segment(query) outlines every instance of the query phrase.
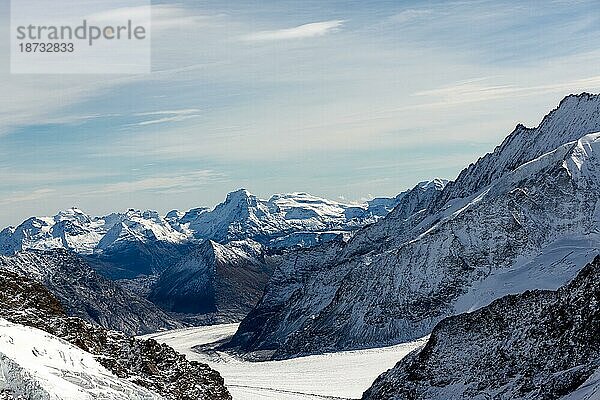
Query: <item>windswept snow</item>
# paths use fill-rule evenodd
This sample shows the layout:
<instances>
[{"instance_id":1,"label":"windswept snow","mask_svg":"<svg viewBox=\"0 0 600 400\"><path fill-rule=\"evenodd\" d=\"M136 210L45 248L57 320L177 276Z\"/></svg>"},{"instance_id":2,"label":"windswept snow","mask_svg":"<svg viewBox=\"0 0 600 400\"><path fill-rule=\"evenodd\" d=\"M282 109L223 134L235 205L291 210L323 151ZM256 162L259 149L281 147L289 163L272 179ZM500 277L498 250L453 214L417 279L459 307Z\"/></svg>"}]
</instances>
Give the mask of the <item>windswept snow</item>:
<instances>
[{"instance_id":1,"label":"windswept snow","mask_svg":"<svg viewBox=\"0 0 600 400\"><path fill-rule=\"evenodd\" d=\"M93 356L63 340L40 330L15 324L0 318L0 394L35 400L79 400L104 399L109 400L134 399L144 400L161 399L158 395L123 379L118 378L98 363Z\"/></svg>"},{"instance_id":2,"label":"windswept snow","mask_svg":"<svg viewBox=\"0 0 600 400\"><path fill-rule=\"evenodd\" d=\"M169 345L192 360L207 363L224 377L225 383L235 400L273 399L282 400L335 399L358 399L378 375L392 367L407 354L425 343L424 339L409 343L383 348L316 355L281 361L255 362L243 361L221 352L212 350L213 345L227 339L235 333L239 324L226 324L211 326L176 330L145 336Z\"/></svg>"}]
</instances>

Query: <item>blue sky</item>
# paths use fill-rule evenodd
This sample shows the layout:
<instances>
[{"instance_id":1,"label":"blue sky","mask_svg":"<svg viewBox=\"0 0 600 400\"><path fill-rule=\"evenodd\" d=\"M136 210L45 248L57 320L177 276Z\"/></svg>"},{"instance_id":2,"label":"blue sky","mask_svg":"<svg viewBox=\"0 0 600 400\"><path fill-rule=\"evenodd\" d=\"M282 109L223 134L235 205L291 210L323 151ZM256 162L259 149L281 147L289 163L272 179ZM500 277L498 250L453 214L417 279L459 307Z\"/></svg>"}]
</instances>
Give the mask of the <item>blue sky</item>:
<instances>
[{"instance_id":1,"label":"blue sky","mask_svg":"<svg viewBox=\"0 0 600 400\"><path fill-rule=\"evenodd\" d=\"M465 166L496 146L518 123L534 125L567 94L584 91L600 92L600 13L597 1L269 1L153 2L153 74L132 76L9 75L8 40L0 44L0 226L15 224L31 215L54 214L57 210L77 206L93 214L130 208L148 208L163 211L215 205L230 191L242 186L263 197L280 192L305 191L320 196L358 201L374 196L394 195L424 179L439 177L452 179ZM0 33L8 38L9 1L0 0Z\"/></svg>"}]
</instances>

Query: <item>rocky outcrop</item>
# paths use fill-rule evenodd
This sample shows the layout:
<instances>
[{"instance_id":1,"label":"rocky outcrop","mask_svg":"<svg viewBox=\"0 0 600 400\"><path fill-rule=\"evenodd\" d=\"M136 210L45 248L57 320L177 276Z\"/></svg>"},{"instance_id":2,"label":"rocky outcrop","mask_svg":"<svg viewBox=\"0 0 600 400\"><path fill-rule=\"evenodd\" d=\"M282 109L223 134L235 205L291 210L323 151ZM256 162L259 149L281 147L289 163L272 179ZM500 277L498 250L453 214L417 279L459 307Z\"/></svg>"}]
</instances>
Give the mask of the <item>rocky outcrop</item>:
<instances>
[{"instance_id":1,"label":"rocky outcrop","mask_svg":"<svg viewBox=\"0 0 600 400\"><path fill-rule=\"evenodd\" d=\"M572 282L556 291L532 291L504 297L477 311L444 319L434 329L426 345L401 361L392 369L380 376L369 390L363 395L364 400L421 399L425 400L485 399L559 399L570 394L569 399L594 399L600 394L600 387L596 384L596 392L590 390L595 381L592 375L600 371L600 257L584 268ZM579 397L578 393L588 395Z\"/></svg>"},{"instance_id":2,"label":"rocky outcrop","mask_svg":"<svg viewBox=\"0 0 600 400\"><path fill-rule=\"evenodd\" d=\"M207 399L231 399L220 375L206 365L188 360L168 346L159 344L153 340L140 340L90 324L79 318L68 317L57 298L39 283L9 271L0 269L0 285L3 289L0 293L0 317L14 323L39 329L64 340L94 356L98 362L117 377L156 393L166 399L184 399L188 400Z\"/></svg>"}]
</instances>

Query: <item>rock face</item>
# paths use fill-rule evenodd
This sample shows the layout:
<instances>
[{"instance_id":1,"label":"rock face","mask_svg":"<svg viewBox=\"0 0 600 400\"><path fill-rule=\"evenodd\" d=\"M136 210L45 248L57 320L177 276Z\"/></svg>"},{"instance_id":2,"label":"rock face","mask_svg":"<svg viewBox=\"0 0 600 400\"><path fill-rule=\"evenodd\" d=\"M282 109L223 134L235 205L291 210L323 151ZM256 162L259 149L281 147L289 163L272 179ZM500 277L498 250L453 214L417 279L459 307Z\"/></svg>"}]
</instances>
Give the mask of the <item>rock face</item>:
<instances>
[{"instance_id":1,"label":"rock face","mask_svg":"<svg viewBox=\"0 0 600 400\"><path fill-rule=\"evenodd\" d=\"M162 329L174 329L182 326L164 312L148 301L129 292L114 282L110 281L94 272L88 264L80 257L65 250L52 250L37 252L24 252L11 257L0 257L0 270L8 270L21 275L27 276L46 286L61 303L68 314L109 329L121 331L132 335L150 333Z\"/></svg>"},{"instance_id":2,"label":"rock face","mask_svg":"<svg viewBox=\"0 0 600 400\"><path fill-rule=\"evenodd\" d=\"M444 319L434 329L426 345L398 363L395 367L382 375L364 395L363 399L376 400L407 399L448 400L469 398L480 399L597 399L600 388L597 379L600 366L600 257L584 268L572 282L556 291L534 291L504 297L477 311Z\"/></svg>"},{"instance_id":3,"label":"rock face","mask_svg":"<svg viewBox=\"0 0 600 400\"><path fill-rule=\"evenodd\" d=\"M555 289L572 279L582 267L597 255L600 248L599 226L600 220L600 135L593 133L600 130L600 96L584 95L567 97L536 129L517 128L496 150L465 170L455 182L440 190L413 189L387 217L358 231L348 243L333 243L297 252L281 258L259 304L244 320L229 346L248 352L258 352L271 358L285 358L306 354L391 344L414 339L430 333L435 324L447 316L481 307L502 296L530 289Z\"/></svg>"},{"instance_id":4,"label":"rock face","mask_svg":"<svg viewBox=\"0 0 600 400\"><path fill-rule=\"evenodd\" d=\"M327 241L346 238L360 227L376 221L386 215L400 202L404 194L391 198L378 198L364 204L354 205L327 200L304 193L298 193L272 196L269 200L263 200L242 189L228 194L225 201L211 210L204 208L195 208L185 213L174 210L167 213L164 217L153 211L129 210L123 213L113 213L105 216L93 217L76 208L61 212L51 217L32 217L16 227L8 227L0 232L0 255L13 255L20 251L33 250L67 249L85 257L95 269L111 279L131 279L141 275L157 274L176 263L201 241L211 240L224 244L230 241L252 239L267 247L280 249L313 246Z\"/></svg>"},{"instance_id":5,"label":"rock face","mask_svg":"<svg viewBox=\"0 0 600 400\"><path fill-rule=\"evenodd\" d=\"M239 321L256 305L272 272L271 268L265 259L265 254L261 244L251 240L231 242L224 245L208 240L199 246L180 262L162 273L149 296L150 300L164 309L179 313L194 314L217 315L226 321Z\"/></svg>"},{"instance_id":6,"label":"rock face","mask_svg":"<svg viewBox=\"0 0 600 400\"><path fill-rule=\"evenodd\" d=\"M77 384L77 376L86 377L83 373L97 372L90 377L101 376L105 381L105 385L98 384L98 390L120 390L128 395L119 397L100 396L104 398L134 398L147 399L154 398L195 400L200 399L231 399L220 375L204 364L189 361L169 347L152 340L138 340L113 331L94 326L78 318L67 317L59 301L43 286L37 282L6 270L0 270L0 285L3 289L0 293L0 329L8 329L26 331L25 327L35 328L51 334L45 336L35 332L28 332L41 343L36 347L43 352L42 356L50 357L54 348L63 358L70 354L77 355L81 361L71 365L64 363L60 376L72 377L67 381ZM10 353L10 343L0 342L0 371L9 372L0 374L0 398L13 398L18 395L27 398L70 399L64 394L65 387L59 386L54 393L48 393L47 386L39 387L36 377L21 361L22 352ZM89 360L92 356L98 364L113 374L109 377ZM22 386L17 379L4 380L7 376L11 377L11 371L17 373L19 379L24 379ZM87 381L83 386L87 391L95 381ZM7 325L2 319L9 321L19 326ZM56 374L56 370L51 370L43 375ZM82 350L78 354L74 347Z\"/></svg>"}]
</instances>

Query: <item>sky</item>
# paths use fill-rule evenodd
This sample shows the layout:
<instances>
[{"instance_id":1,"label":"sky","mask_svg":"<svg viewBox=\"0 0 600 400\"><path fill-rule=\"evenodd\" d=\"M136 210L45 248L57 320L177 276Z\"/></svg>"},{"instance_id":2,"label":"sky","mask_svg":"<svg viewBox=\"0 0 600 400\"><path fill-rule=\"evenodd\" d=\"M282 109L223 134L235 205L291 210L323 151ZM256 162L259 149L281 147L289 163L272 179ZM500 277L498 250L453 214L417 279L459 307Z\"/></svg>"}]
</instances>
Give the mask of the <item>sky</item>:
<instances>
[{"instance_id":1,"label":"sky","mask_svg":"<svg viewBox=\"0 0 600 400\"><path fill-rule=\"evenodd\" d=\"M423 180L435 177L454 179L460 170L493 148L520 123L534 127L565 95L584 91L600 93L600 7L597 0L511 1L381 1L253 0L153 2L151 75L10 75L9 70L9 0L0 2L0 66L0 227L17 224L31 215L50 215L74 205L93 215L132 208L166 211L218 204L228 192L243 187L264 199L275 193L304 192L336 200L361 201L377 196L393 196Z\"/></svg>"}]
</instances>

